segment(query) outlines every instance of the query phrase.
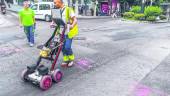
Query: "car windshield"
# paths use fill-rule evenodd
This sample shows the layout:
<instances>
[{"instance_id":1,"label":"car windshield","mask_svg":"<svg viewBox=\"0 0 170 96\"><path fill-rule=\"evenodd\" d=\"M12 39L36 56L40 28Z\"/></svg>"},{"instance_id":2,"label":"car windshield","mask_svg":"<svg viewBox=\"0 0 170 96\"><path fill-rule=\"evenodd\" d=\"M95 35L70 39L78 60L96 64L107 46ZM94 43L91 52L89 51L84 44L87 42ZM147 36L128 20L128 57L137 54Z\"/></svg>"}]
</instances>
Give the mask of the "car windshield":
<instances>
[{"instance_id":1,"label":"car windshield","mask_svg":"<svg viewBox=\"0 0 170 96\"><path fill-rule=\"evenodd\" d=\"M50 10L50 4L42 4L40 5L39 6L39 10Z\"/></svg>"},{"instance_id":2,"label":"car windshield","mask_svg":"<svg viewBox=\"0 0 170 96\"><path fill-rule=\"evenodd\" d=\"M32 5L31 8L33 10L37 10L38 7L37 4L36 5Z\"/></svg>"}]
</instances>

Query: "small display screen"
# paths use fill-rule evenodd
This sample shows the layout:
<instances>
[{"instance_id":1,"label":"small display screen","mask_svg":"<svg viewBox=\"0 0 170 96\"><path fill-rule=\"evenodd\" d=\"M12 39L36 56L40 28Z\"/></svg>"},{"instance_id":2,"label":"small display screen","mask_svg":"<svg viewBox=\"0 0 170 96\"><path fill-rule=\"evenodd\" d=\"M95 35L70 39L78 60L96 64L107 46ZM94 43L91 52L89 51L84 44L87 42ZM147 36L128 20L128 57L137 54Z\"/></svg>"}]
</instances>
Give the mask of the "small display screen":
<instances>
[{"instance_id":1,"label":"small display screen","mask_svg":"<svg viewBox=\"0 0 170 96\"><path fill-rule=\"evenodd\" d=\"M61 16L60 9L57 9L55 8L51 10L52 12L52 18L54 19L58 19L56 18L61 19Z\"/></svg>"}]
</instances>

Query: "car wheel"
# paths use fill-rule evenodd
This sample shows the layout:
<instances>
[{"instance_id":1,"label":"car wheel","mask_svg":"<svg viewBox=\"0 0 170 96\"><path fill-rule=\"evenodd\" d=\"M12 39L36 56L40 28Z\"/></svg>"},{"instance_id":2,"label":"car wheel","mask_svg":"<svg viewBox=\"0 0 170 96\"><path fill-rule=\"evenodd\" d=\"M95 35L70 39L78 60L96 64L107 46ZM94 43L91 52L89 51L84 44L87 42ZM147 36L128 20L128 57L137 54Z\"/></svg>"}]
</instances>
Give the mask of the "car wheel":
<instances>
[{"instance_id":1,"label":"car wheel","mask_svg":"<svg viewBox=\"0 0 170 96\"><path fill-rule=\"evenodd\" d=\"M51 19L49 15L46 15L45 17L45 21L49 22Z\"/></svg>"}]
</instances>

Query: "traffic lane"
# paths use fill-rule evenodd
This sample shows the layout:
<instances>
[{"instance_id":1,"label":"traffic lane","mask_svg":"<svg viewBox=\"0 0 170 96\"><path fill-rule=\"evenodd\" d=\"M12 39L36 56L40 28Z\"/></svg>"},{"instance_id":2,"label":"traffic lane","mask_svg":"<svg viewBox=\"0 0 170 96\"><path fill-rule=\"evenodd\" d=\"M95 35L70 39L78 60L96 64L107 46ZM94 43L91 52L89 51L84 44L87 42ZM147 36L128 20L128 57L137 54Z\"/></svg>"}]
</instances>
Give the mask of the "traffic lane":
<instances>
[{"instance_id":1,"label":"traffic lane","mask_svg":"<svg viewBox=\"0 0 170 96\"><path fill-rule=\"evenodd\" d=\"M13 92L14 88L11 89L8 87L7 86L15 85L17 81L18 84L15 86L12 87L16 87L15 89L15 91L17 87L18 88L23 89L23 88L17 86L21 85L19 84L20 78L20 72L19 74L18 71L19 70L20 70L21 73L21 69L19 69L18 68L22 67L23 70L23 67L21 66L25 65L24 68L25 68L27 64L33 64L33 63L35 59L31 60L32 58L36 58L37 56L31 58L29 58L33 55L29 54L31 56L28 56L28 53L37 53L38 51L31 52L33 51L31 50L25 50L27 54L23 55L20 55L25 53L23 51L25 47L27 49L25 45L24 44L24 42L21 43L23 44L18 43L18 42L21 42L22 41L21 39L16 42L17 40L14 40L14 43L15 41L14 45L15 44L17 43L19 44L17 46L17 47L20 46L19 48L22 48L23 47L19 56L14 56L16 58L11 59L13 58L8 57L8 56L4 58L8 58L6 59L2 59L3 62L0 63L3 63L4 67L1 69L5 69L7 70L3 70L2 74L0 75L3 76L3 73L8 72L10 73L8 75L4 76L4 79L2 79L2 83L1 83L2 85L5 84L3 88L8 88L8 91L7 89L2 92L7 93L10 91ZM28 59L24 60L26 59L22 59L23 61L18 61L18 59L15 59L18 58L20 58L21 59L21 57L26 58ZM11 78L15 79L18 81L12 80L12 82L10 78ZM46 34L47 31L44 32L44 30L40 31L43 32ZM10 65L15 66L11 68L10 69ZM10 58L11 62L7 62ZM13 71L12 75L10 72ZM12 93L14 95L15 93L16 92ZM47 29L45 28L43 27L43 29ZM9 42L12 42L13 40L11 41ZM20 66L17 65L20 64ZM16 74L17 72L18 74L17 73L17 77ZM7 81L8 83L8 84L6 83ZM44 35L43 37L45 38ZM6 35L8 35L7 33ZM10 35L12 35L11 33ZM46 26L46 23L45 24ZM23 46L24 45L24 48ZM25 64L22 64L23 63Z\"/></svg>"},{"instance_id":2,"label":"traffic lane","mask_svg":"<svg viewBox=\"0 0 170 96\"><path fill-rule=\"evenodd\" d=\"M129 39L130 38L124 38L120 40L112 41L114 43L108 43L104 42L103 44L97 43L99 44L95 44L96 46L97 47L92 47L93 45L93 43L89 46L85 46L93 49L90 50L94 50L94 48L96 48L95 51L96 52L92 51L90 52L94 53L89 56L85 55L86 56L78 56L81 57L91 57L89 58L95 61L95 62L93 66L94 66L94 70L93 70L86 71L88 75L87 77L86 76L81 79L79 80L81 81L76 81L80 78L77 77L84 76L83 74L75 75L70 77L67 75L69 77L68 79L64 79L61 85L62 86L58 88L59 85L53 85L56 87L52 87L52 90L48 90L48 92L43 92L45 93L44 96L48 96L50 94L52 95L57 94L61 94L62 96L67 94L71 94L72 93L71 88L76 88L72 90L78 90L79 94L84 93L83 91L77 89L82 88L80 85L84 86L92 83L89 82L92 81L86 78L93 78L92 79L92 80L96 80L97 79L91 76L94 76L90 73L92 72L93 74L93 71L98 68L109 67L108 64L110 62L115 58L121 58L121 56L126 57L126 60L120 59L118 60L122 61L122 64L118 63L112 67L119 68L115 72L119 73L120 69L119 71L120 67L122 72L123 71L122 68L127 70L129 71L124 73L132 72L136 67L134 68L133 66L131 70L128 70L126 69L130 69L128 68L124 65L126 61L129 60L129 56L126 55L129 54L132 52L137 54L139 52L144 52L145 55L146 53L147 52L151 50L144 50L142 46L145 45L146 49L147 48L153 49L152 48L154 44L157 44L157 40L155 43L154 40L153 41L151 45L149 44L148 46L148 39L145 38L141 40L141 37L139 37L136 34L137 38L133 38ZM31 87L31 89L29 86L33 86L30 84L28 84L28 89L29 92L22 90L21 90L23 86L17 86L18 90L18 91L13 94L14 96L17 95L21 94L22 92L26 94L28 94L28 96L37 95L39 95L41 91L42 90L37 89L33 90L34 88L35 87ZM86 47L85 49L81 48L80 53L75 53L78 54L85 54L87 51ZM137 62L140 62L144 60L139 58L143 58L143 55L140 54L141 56L137 58L141 59ZM94 72L94 74L99 74L100 76L100 71L98 72ZM13 91L14 91L12 87L10 90L11 94L12 92ZM148 59L146 56L146 60L156 60L154 59ZM95 35L91 35L93 36L88 38L92 38L94 39L96 37L92 37ZM27 52L34 53L37 51L31 52L31 50ZM156 53L158 52L152 51L150 52L152 53ZM143 72L146 73L150 71L148 70L146 71ZM136 71L135 74L141 74ZM158 65L157 61L156 62L154 65ZM133 73L128 73L132 75L133 76L134 76ZM77 84L77 87L72 87L76 85L74 84ZM23 60L26 61L30 60L30 58L27 59L29 60ZM74 81L70 83L67 82L70 81ZM90 86L89 89L94 87ZM137 51L135 49L141 49ZM155 50L159 52L161 50ZM86 79L90 81L86 82ZM56 93L56 89L60 89L57 91ZM89 93L89 91L86 91L86 93ZM114 54L113 58L112 59L112 55ZM25 68L24 65L23 63L23 68ZM161 60L159 57L157 59ZM137 64L135 63L130 63L133 64ZM143 33L141 34L145 34L147 33ZM5 61L4 64L7 65L9 64L5 64ZM85 82L81 82L85 80ZM75 95L77 92L73 94ZM121 53L118 55L116 54ZM26 84L24 87L27 86ZM108 45L107 46L107 47L104 46ZM34 62L34 60L31 61ZM95 66L95 65L99 65L97 66ZM100 66L104 65L103 66L103 67ZM94 34L96 33L91 33ZM128 45L130 44L131 46ZM102 51L105 50L104 52ZM165 55L160 55L163 56ZM136 63L139 64L141 63ZM18 75L19 77L19 72ZM143 73L142 76L144 75ZM129 34L128 36L130 36ZM108 38L110 38L109 36ZM152 39L154 38L150 38ZM162 42L161 40L160 42ZM166 42L168 42L167 40ZM146 46L145 44L146 42ZM74 49L76 49L75 47ZM162 52L164 52L163 50ZM123 62L124 60L125 62ZM127 64L129 64L128 62ZM148 64L147 62L146 64ZM112 68L111 66L110 68ZM69 71L68 73L70 73ZM137 75L139 76L141 75ZM17 76L16 78L18 78ZM135 78L137 78L136 76ZM68 87L67 85L68 83ZM6 88L8 88L7 86ZM135 46L136 45L138 46ZM111 64L112 66L112 63ZM122 66L124 67L121 67ZM121 75L121 72L120 73ZM70 78L72 79L69 79ZM29 93L30 92L32 93Z\"/></svg>"},{"instance_id":3,"label":"traffic lane","mask_svg":"<svg viewBox=\"0 0 170 96\"><path fill-rule=\"evenodd\" d=\"M27 55L28 53L37 53L39 51L34 51L32 52L32 50L26 50L25 52L27 52L27 54L24 54L25 53L23 52L19 54L23 54L25 55L19 56L18 57L23 57L23 59L22 59L23 61L18 61L18 59L7 58L6 60L4 59L1 61L7 61L8 59L15 60L10 62L12 63L8 62L2 62L5 66L6 64L6 71L4 70L6 72L14 71L14 70L18 72L13 72L13 73L8 75L5 77L3 78L6 78L6 79L3 79L2 82L4 84L5 84L3 88L9 88L7 89L9 90L5 89L4 90L2 94L7 94L9 92L13 93L11 94L15 96L17 93L18 95L22 93L19 92L28 92L29 94L29 90L32 91L32 88L35 88L33 87L30 88L30 87L26 90L28 91L24 91L22 90L23 88L22 89L23 86L19 84L20 81L19 76L20 78L20 74L18 70L20 70L20 73L24 67L25 68L27 64L31 64L35 63L35 59L32 59L37 57L35 56L33 57L34 56L30 54L32 57L33 58L29 58L31 57ZM88 54L92 53L90 54L94 53L93 52L92 48L91 51L89 49L87 52L88 47L87 49L85 46L84 50L82 47L82 50L78 51L81 52L82 55L84 51L87 55L87 53L88 52L91 52L89 53ZM6 85L6 81L7 83L8 81L5 80L7 79L8 80L9 80L8 78L12 78L15 80L11 81L10 80L9 82L8 85ZM10 69L7 68L11 67L8 65L14 65L14 66L16 65L16 67L14 67ZM13 88L11 88L7 87L11 85L14 85L15 89ZM86 55L84 56L77 56L80 57L90 57ZM72 74L75 74L73 73L77 71L75 70L74 70ZM83 71L79 69L76 69L80 71L79 72ZM17 89L18 89L18 91L12 92ZM18 63L19 64L21 65L19 66L17 66ZM15 83L17 82L17 84L15 87ZM30 83L28 86L32 86ZM35 92L37 94L38 94L36 90ZM67 72L68 74L71 72ZM17 75L16 77L16 73L18 73ZM17 81L15 81L16 78ZM93 57L95 56L90 56ZM22 67L21 69L19 68ZM2 72L2 74L1 77L3 74ZM18 56L14 56L16 57ZM66 74L65 76L67 76ZM75 77L77 77L76 75ZM25 58L27 59L24 59ZM25 63L26 62L28 63ZM72 79L72 76L71 77Z\"/></svg>"}]
</instances>

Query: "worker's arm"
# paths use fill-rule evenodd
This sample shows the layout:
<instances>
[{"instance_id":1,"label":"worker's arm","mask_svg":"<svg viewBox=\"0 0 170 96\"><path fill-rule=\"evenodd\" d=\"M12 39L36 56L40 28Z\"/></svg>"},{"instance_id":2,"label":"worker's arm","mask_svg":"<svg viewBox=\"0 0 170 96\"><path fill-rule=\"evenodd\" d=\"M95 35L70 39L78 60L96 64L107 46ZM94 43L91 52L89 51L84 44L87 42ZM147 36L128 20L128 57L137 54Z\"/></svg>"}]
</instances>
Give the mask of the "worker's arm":
<instances>
[{"instance_id":1,"label":"worker's arm","mask_svg":"<svg viewBox=\"0 0 170 96\"><path fill-rule=\"evenodd\" d=\"M74 11L72 10L74 9L70 9L70 15L72 23L71 24L69 27L70 27L70 29L74 28L74 27L77 23L77 19Z\"/></svg>"},{"instance_id":2,"label":"worker's arm","mask_svg":"<svg viewBox=\"0 0 170 96\"><path fill-rule=\"evenodd\" d=\"M35 16L35 14L33 10L32 11L32 17L34 24L36 23Z\"/></svg>"},{"instance_id":3,"label":"worker's arm","mask_svg":"<svg viewBox=\"0 0 170 96\"><path fill-rule=\"evenodd\" d=\"M33 17L33 22L36 23L35 17L33 15L32 19Z\"/></svg>"},{"instance_id":4,"label":"worker's arm","mask_svg":"<svg viewBox=\"0 0 170 96\"><path fill-rule=\"evenodd\" d=\"M23 26L22 22L22 18L23 17L19 16L19 24L21 28Z\"/></svg>"},{"instance_id":5,"label":"worker's arm","mask_svg":"<svg viewBox=\"0 0 170 96\"><path fill-rule=\"evenodd\" d=\"M70 29L72 29L77 23L77 18L75 16L71 18L73 21L74 22L70 25Z\"/></svg>"},{"instance_id":6,"label":"worker's arm","mask_svg":"<svg viewBox=\"0 0 170 96\"><path fill-rule=\"evenodd\" d=\"M22 12L19 12L18 16L19 14L19 26L22 27L23 25L23 23Z\"/></svg>"}]
</instances>

